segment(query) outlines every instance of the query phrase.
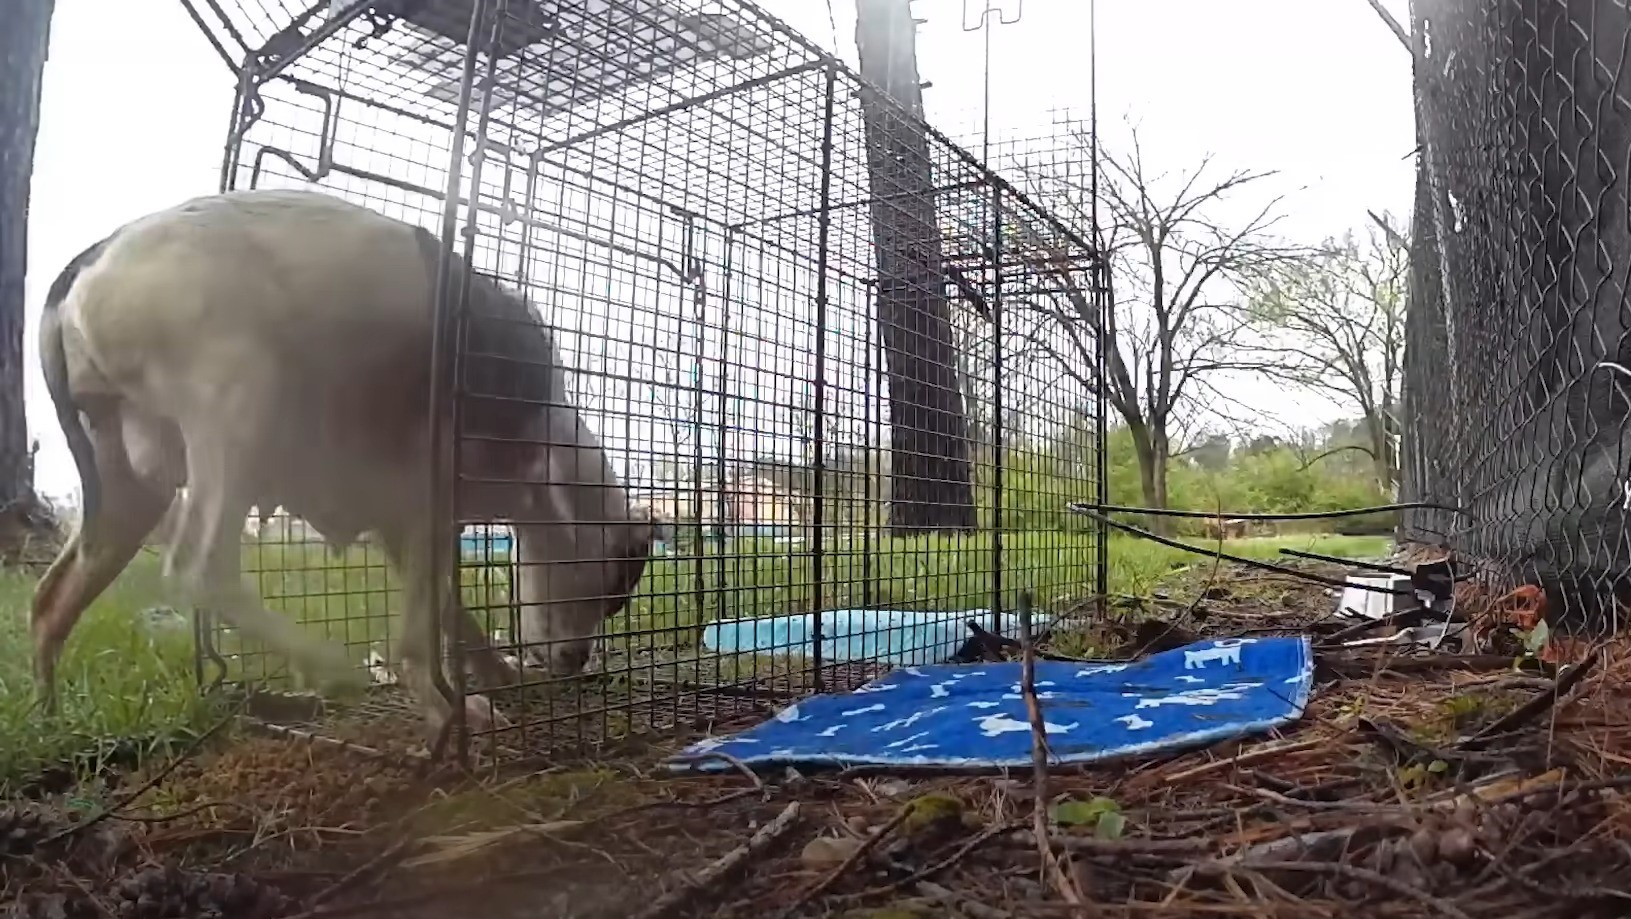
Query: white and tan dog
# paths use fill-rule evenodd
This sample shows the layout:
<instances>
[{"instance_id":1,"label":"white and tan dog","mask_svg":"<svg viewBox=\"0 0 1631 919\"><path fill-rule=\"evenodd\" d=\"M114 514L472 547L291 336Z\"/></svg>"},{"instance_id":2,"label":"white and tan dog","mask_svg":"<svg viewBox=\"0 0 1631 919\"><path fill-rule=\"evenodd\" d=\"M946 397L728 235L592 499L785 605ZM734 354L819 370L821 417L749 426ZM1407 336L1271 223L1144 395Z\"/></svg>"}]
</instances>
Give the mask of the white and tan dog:
<instances>
[{"instance_id":1,"label":"white and tan dog","mask_svg":"<svg viewBox=\"0 0 1631 919\"><path fill-rule=\"evenodd\" d=\"M315 191L259 190L200 197L128 224L74 259L51 286L42 317L40 347L44 375L83 484L80 526L38 586L32 612L37 675L48 704L53 703L56 660L83 610L124 568L176 499L180 504L166 542L165 573L178 605L208 608L246 634L267 642L320 681L367 680L337 645L321 641L266 607L241 574L240 529L250 507L284 507L338 547L374 533L403 582L402 682L422 702L432 731L441 730L451 709L435 685L431 618L439 604L427 571L434 539L453 545L454 533L434 533L430 443L432 350L439 243L423 229ZM524 300L469 270L455 257L449 283L469 286L463 391L458 504L463 521L505 521L515 533L522 642L552 642L526 659L558 676L581 672L602 621L623 607L642 575L651 544L650 521L635 512L600 443L570 403L552 334ZM489 647L467 612L457 609L442 628L465 629L477 678L490 684L514 679L514 669ZM475 695L466 701L473 728L493 723L489 700Z\"/></svg>"}]
</instances>

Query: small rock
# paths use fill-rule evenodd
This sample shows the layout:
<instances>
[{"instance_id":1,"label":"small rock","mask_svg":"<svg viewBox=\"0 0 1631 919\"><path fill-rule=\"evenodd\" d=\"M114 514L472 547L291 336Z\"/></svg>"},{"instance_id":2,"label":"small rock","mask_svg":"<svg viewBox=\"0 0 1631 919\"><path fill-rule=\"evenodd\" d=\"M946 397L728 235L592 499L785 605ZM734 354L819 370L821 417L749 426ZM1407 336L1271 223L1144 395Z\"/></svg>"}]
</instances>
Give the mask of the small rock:
<instances>
[{"instance_id":1,"label":"small rock","mask_svg":"<svg viewBox=\"0 0 1631 919\"><path fill-rule=\"evenodd\" d=\"M846 824L851 831L862 836L870 835L871 829L870 825L866 818L862 816L856 815L847 819Z\"/></svg>"},{"instance_id":2,"label":"small rock","mask_svg":"<svg viewBox=\"0 0 1631 919\"><path fill-rule=\"evenodd\" d=\"M1438 849L1441 856L1446 862L1457 867L1464 867L1471 862L1475 853L1475 844L1472 833L1464 827L1454 827L1445 832L1439 839Z\"/></svg>"},{"instance_id":3,"label":"small rock","mask_svg":"<svg viewBox=\"0 0 1631 919\"><path fill-rule=\"evenodd\" d=\"M1455 865L1442 861L1428 870L1428 890L1438 890L1445 889L1459 882L1459 870Z\"/></svg>"},{"instance_id":4,"label":"small rock","mask_svg":"<svg viewBox=\"0 0 1631 919\"><path fill-rule=\"evenodd\" d=\"M1426 883L1426 870L1420 863L1407 859L1400 859L1395 864L1391 873L1393 877L1401 882L1414 887L1419 887Z\"/></svg>"},{"instance_id":5,"label":"small rock","mask_svg":"<svg viewBox=\"0 0 1631 919\"><path fill-rule=\"evenodd\" d=\"M908 794L911 789L911 783L901 779L889 779L877 784L876 791L883 796L897 798Z\"/></svg>"},{"instance_id":6,"label":"small rock","mask_svg":"<svg viewBox=\"0 0 1631 919\"><path fill-rule=\"evenodd\" d=\"M846 837L817 837L805 845L801 853L801 860L805 867L813 869L829 869L837 866L853 854L861 845L861 841Z\"/></svg>"},{"instance_id":7,"label":"small rock","mask_svg":"<svg viewBox=\"0 0 1631 919\"><path fill-rule=\"evenodd\" d=\"M1414 853L1419 864L1424 865L1430 865L1436 860L1438 853L1438 836L1430 829L1424 827L1415 831L1409 839L1409 844Z\"/></svg>"}]
</instances>

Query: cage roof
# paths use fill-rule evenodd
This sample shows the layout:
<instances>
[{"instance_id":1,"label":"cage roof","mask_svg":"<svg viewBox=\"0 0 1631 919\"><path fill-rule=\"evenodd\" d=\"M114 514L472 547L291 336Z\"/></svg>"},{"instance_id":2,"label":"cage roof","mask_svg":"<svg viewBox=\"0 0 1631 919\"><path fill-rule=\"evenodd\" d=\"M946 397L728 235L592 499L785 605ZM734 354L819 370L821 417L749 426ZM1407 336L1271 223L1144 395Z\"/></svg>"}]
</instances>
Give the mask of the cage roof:
<instances>
[{"instance_id":1,"label":"cage roof","mask_svg":"<svg viewBox=\"0 0 1631 919\"><path fill-rule=\"evenodd\" d=\"M684 0L494 0L505 8L502 31L495 46L494 102L503 106L522 98L533 115L543 118L585 105L682 68L721 58L744 59L767 53L772 48L770 26L720 12L689 8ZM451 108L456 106L463 78L464 50L477 0L320 0L312 5L285 0L204 0L205 10L194 0L182 0L231 64L248 60L259 73L321 70L336 54L339 33L352 24L371 27L371 34L347 44L348 65L365 56L382 71L374 78L382 90L391 83L414 86L416 91Z\"/></svg>"},{"instance_id":2,"label":"cage roof","mask_svg":"<svg viewBox=\"0 0 1631 919\"><path fill-rule=\"evenodd\" d=\"M864 95L896 108L898 120L920 123L935 178L927 193L984 199L979 187L1007 186L1002 223L1024 223L1057 240L1056 253L1086 256L1091 246L956 144L751 0L491 0L505 12L498 40L482 35L481 44L498 50L475 61L476 93L484 92L491 71L490 142L506 136L511 151L608 176L684 209L704 208L723 223L738 225L816 213L819 162L824 74L839 81L832 170L834 208L862 205L872 199L860 108ZM276 77L339 89L431 123L449 127L456 120L476 0L182 0L225 57L246 62L258 84ZM986 208L980 204L975 235L988 233ZM658 154L667 155L661 168L651 168ZM947 199L941 209L968 206Z\"/></svg>"}]
</instances>

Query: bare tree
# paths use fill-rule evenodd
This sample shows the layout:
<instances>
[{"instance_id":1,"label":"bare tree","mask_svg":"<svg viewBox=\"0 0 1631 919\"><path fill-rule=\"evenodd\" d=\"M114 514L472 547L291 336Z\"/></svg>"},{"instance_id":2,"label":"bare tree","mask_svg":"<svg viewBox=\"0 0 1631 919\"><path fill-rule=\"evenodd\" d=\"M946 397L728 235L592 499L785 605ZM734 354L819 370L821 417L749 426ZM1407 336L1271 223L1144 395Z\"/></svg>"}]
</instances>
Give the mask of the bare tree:
<instances>
[{"instance_id":1,"label":"bare tree","mask_svg":"<svg viewBox=\"0 0 1631 919\"><path fill-rule=\"evenodd\" d=\"M34 492L32 452L28 440L23 395L24 279L27 265L27 227L35 145L39 124L41 88L54 0L14 0L7 8L4 27L0 27L0 514L5 518L4 555L14 559L20 550L18 540L47 522Z\"/></svg>"},{"instance_id":2,"label":"bare tree","mask_svg":"<svg viewBox=\"0 0 1631 919\"><path fill-rule=\"evenodd\" d=\"M1264 349L1266 375L1329 396L1358 410L1369 447L1359 447L1371 456L1378 488L1390 495L1398 482L1398 458L1395 440L1399 433L1397 410L1402 374L1405 308L1409 266L1409 227L1397 228L1390 215L1372 215L1374 223L1362 243L1351 231L1339 240L1328 240L1320 251L1303 260L1274 266L1253 282L1251 299L1253 319L1274 339Z\"/></svg>"},{"instance_id":3,"label":"bare tree","mask_svg":"<svg viewBox=\"0 0 1631 919\"><path fill-rule=\"evenodd\" d=\"M1228 226L1214 213L1239 196L1256 194L1273 172L1245 171L1217 174L1208 156L1195 169L1173 176L1149 172L1135 128L1127 154L1099 153L1099 249L1106 261L1105 309L1099 310L1081 278L1056 276L1053 290L1012 305L1033 353L1045 356L1090 393L1100 394L1127 426L1135 445L1144 504L1157 509L1168 505L1167 474L1169 461L1183 450L1178 438L1187 426L1201 433L1197 418L1209 416L1231 422L1230 401L1214 384L1219 374L1261 370L1258 360L1239 343L1251 325L1239 286L1273 265L1301 256L1303 250L1278 244L1271 235L1282 196L1271 195L1236 226ZM1093 199L1081 170L1057 168L1066 159L1053 154L1043 164L1021 168L1030 193L1082 229L1091 225ZM1090 162L1091 137L1079 129L1070 135L1085 162Z\"/></svg>"}]
</instances>

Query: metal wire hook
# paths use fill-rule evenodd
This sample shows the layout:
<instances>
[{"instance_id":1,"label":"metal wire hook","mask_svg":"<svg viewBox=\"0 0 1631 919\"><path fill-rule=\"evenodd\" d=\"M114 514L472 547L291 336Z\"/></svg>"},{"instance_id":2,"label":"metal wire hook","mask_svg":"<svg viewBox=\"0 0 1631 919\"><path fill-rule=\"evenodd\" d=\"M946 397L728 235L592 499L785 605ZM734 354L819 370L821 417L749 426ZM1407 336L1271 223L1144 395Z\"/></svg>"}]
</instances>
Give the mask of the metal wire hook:
<instances>
[{"instance_id":1,"label":"metal wire hook","mask_svg":"<svg viewBox=\"0 0 1631 919\"><path fill-rule=\"evenodd\" d=\"M1013 11L1011 19L1000 0L984 0L984 7L979 12L978 17L971 22L969 16L974 0L964 0L962 28L968 32L978 31L987 27L990 15L994 12L998 14L997 24L1006 25L1017 23L1022 18L1024 0L1013 0Z\"/></svg>"}]
</instances>

